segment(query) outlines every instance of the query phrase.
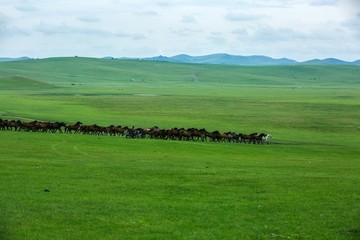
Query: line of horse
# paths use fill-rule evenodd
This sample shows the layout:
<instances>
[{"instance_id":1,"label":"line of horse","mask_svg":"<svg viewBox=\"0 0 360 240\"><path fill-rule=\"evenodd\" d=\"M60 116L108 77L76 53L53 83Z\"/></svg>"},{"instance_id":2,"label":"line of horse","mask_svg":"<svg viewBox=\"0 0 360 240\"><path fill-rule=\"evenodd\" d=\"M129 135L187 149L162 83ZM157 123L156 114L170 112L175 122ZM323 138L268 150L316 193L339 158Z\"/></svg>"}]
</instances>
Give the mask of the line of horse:
<instances>
[{"instance_id":1,"label":"line of horse","mask_svg":"<svg viewBox=\"0 0 360 240\"><path fill-rule=\"evenodd\" d=\"M104 127L96 124L90 125L86 125L80 122L79 121L72 125L67 124L64 122L55 122L39 121L23 122L19 120L4 120L0 118L0 130L36 132L41 132L79 134L79 133L93 135L122 136L128 138L145 138L169 140L197 141L228 142L255 144L269 144L269 139L272 138L272 134L264 133L256 134L258 133L247 134L232 132L227 132L225 133L217 131L210 132L204 129L190 128L186 129L182 128L160 129L159 127L155 126L151 128L139 128L123 126L116 126L112 125Z\"/></svg>"}]
</instances>

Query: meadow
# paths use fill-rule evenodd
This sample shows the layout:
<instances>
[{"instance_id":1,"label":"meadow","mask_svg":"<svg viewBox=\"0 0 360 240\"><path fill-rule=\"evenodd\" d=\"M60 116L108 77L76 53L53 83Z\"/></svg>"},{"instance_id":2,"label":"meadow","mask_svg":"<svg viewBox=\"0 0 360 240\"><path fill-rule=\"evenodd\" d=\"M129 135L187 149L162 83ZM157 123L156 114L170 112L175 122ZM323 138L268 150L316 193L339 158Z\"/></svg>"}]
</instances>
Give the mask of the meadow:
<instances>
[{"instance_id":1,"label":"meadow","mask_svg":"<svg viewBox=\"0 0 360 240\"><path fill-rule=\"evenodd\" d=\"M78 121L88 124L170 128L175 127L205 128L209 131L264 132L274 135L269 145L204 142L171 141L76 134L0 131L0 239L360 239L360 166L359 161L360 125L360 68L356 66L310 65L255 67L169 63L134 60L109 60L74 57L0 63L0 119L27 121L37 120L50 121L62 121L72 124Z\"/></svg>"}]
</instances>

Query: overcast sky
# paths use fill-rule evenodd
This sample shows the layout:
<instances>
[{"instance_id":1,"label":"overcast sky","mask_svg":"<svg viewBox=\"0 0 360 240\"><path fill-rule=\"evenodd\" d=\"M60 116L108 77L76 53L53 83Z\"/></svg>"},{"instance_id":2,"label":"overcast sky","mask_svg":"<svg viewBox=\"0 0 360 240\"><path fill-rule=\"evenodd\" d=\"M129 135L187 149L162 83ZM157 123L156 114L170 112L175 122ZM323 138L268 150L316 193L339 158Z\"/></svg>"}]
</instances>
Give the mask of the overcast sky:
<instances>
[{"instance_id":1,"label":"overcast sky","mask_svg":"<svg viewBox=\"0 0 360 240\"><path fill-rule=\"evenodd\" d=\"M0 0L0 57L27 56L41 58L59 56L73 56L102 57L106 56L121 57L141 57L162 55L171 56L179 54L202 55L214 53L226 53L238 55L265 55L276 58L286 57L301 61L316 58L334 57L350 61L360 59L360 0L152 0L13 0Z\"/></svg>"}]
</instances>

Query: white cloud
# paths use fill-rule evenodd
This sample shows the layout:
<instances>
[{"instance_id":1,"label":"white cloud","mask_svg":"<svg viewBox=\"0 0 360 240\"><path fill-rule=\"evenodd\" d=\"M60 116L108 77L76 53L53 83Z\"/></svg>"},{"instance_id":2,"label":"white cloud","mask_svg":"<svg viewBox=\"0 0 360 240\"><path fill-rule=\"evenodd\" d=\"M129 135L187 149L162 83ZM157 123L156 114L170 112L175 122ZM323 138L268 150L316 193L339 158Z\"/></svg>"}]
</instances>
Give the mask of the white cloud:
<instances>
[{"instance_id":1,"label":"white cloud","mask_svg":"<svg viewBox=\"0 0 360 240\"><path fill-rule=\"evenodd\" d=\"M203 32L202 31L202 30L190 28L186 27L188 28L175 28L177 29L172 28L168 29L170 30L170 33L174 34L180 37L190 37Z\"/></svg>"},{"instance_id":2,"label":"white cloud","mask_svg":"<svg viewBox=\"0 0 360 240\"><path fill-rule=\"evenodd\" d=\"M152 10L148 10L148 11L135 12L135 14L146 16L158 16L158 13L157 12Z\"/></svg>"},{"instance_id":3,"label":"white cloud","mask_svg":"<svg viewBox=\"0 0 360 240\"><path fill-rule=\"evenodd\" d=\"M83 16L78 16L77 19L83 22L93 23L96 22L100 22L100 19L98 17L89 15L81 15Z\"/></svg>"},{"instance_id":4,"label":"white cloud","mask_svg":"<svg viewBox=\"0 0 360 240\"><path fill-rule=\"evenodd\" d=\"M345 28L354 33L357 39L360 40L360 12L356 17L349 19L343 22L342 24Z\"/></svg>"},{"instance_id":5,"label":"white cloud","mask_svg":"<svg viewBox=\"0 0 360 240\"><path fill-rule=\"evenodd\" d=\"M37 8L30 4L26 2L24 4L16 6L15 8L20 11L25 12L34 12L38 10Z\"/></svg>"},{"instance_id":6,"label":"white cloud","mask_svg":"<svg viewBox=\"0 0 360 240\"><path fill-rule=\"evenodd\" d=\"M228 20L233 21L248 21L259 20L266 17L265 15L252 14L247 12L241 11L230 11L226 14L225 18Z\"/></svg>"},{"instance_id":7,"label":"white cloud","mask_svg":"<svg viewBox=\"0 0 360 240\"><path fill-rule=\"evenodd\" d=\"M335 5L339 3L339 0L311 0L310 3L310 5L317 6L328 6Z\"/></svg>"},{"instance_id":8,"label":"white cloud","mask_svg":"<svg viewBox=\"0 0 360 240\"><path fill-rule=\"evenodd\" d=\"M234 30L231 32L235 35L240 36L248 36L249 33L247 29L243 28L239 28Z\"/></svg>"},{"instance_id":9,"label":"white cloud","mask_svg":"<svg viewBox=\"0 0 360 240\"><path fill-rule=\"evenodd\" d=\"M360 30L359 21L360 1L356 0L269 0L265 1L243 0L187 0L159 1L138 0L134 1L112 0L101 1L91 0L55 0L51 1L41 0L0 0L0 32L1 54L14 57L28 54L34 57L41 57L71 55L79 55L100 57L109 55L120 56L141 57L155 55L173 55L184 53L195 55L223 52L244 55L262 54L277 57L287 57L302 60L324 57L341 57L348 61L358 59L360 55Z\"/></svg>"},{"instance_id":10,"label":"white cloud","mask_svg":"<svg viewBox=\"0 0 360 240\"><path fill-rule=\"evenodd\" d=\"M227 43L227 40L224 36L223 38L223 34L219 32L213 32L206 38L209 40L213 43L217 45L222 45Z\"/></svg>"},{"instance_id":11,"label":"white cloud","mask_svg":"<svg viewBox=\"0 0 360 240\"><path fill-rule=\"evenodd\" d=\"M4 15L4 14L0 12L0 30L4 28L5 28L5 25L6 27L8 21L8 17Z\"/></svg>"},{"instance_id":12,"label":"white cloud","mask_svg":"<svg viewBox=\"0 0 360 240\"><path fill-rule=\"evenodd\" d=\"M143 40L147 38L142 34L138 33L129 33L119 32L114 35L121 38L129 38L133 40Z\"/></svg>"},{"instance_id":13,"label":"white cloud","mask_svg":"<svg viewBox=\"0 0 360 240\"><path fill-rule=\"evenodd\" d=\"M252 39L254 40L258 39L257 40L264 43L269 42L273 43L276 42L288 42L306 38L306 35L300 32L297 32L290 28L274 28L270 26L266 25L260 25L254 32Z\"/></svg>"},{"instance_id":14,"label":"white cloud","mask_svg":"<svg viewBox=\"0 0 360 240\"><path fill-rule=\"evenodd\" d=\"M186 16L182 16L182 18L181 22L186 23L196 23L197 22L195 18L192 16L188 15Z\"/></svg>"}]
</instances>

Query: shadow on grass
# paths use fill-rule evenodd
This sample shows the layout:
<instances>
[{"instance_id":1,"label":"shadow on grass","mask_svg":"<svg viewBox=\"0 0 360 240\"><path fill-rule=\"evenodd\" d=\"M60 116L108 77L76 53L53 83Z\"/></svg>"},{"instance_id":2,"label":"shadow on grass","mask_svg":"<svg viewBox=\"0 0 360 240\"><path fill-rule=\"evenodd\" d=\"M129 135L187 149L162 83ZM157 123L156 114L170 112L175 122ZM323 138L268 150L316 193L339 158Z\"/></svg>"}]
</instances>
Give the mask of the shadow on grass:
<instances>
[{"instance_id":1,"label":"shadow on grass","mask_svg":"<svg viewBox=\"0 0 360 240\"><path fill-rule=\"evenodd\" d=\"M1 240L5 240L9 239L7 236L7 230L6 225L3 220L0 220L0 238Z\"/></svg>"},{"instance_id":2,"label":"shadow on grass","mask_svg":"<svg viewBox=\"0 0 360 240\"><path fill-rule=\"evenodd\" d=\"M297 146L305 146L309 145L316 146L324 146L337 147L342 146L344 145L336 144L323 143L315 142L309 142L291 141L271 141L270 144L275 145L280 145Z\"/></svg>"},{"instance_id":3,"label":"shadow on grass","mask_svg":"<svg viewBox=\"0 0 360 240\"><path fill-rule=\"evenodd\" d=\"M349 239L354 240L359 240L360 238L360 228L356 229L351 229L345 230L340 232L341 235L345 235L349 237Z\"/></svg>"}]
</instances>

